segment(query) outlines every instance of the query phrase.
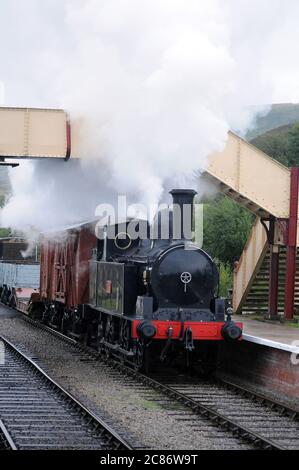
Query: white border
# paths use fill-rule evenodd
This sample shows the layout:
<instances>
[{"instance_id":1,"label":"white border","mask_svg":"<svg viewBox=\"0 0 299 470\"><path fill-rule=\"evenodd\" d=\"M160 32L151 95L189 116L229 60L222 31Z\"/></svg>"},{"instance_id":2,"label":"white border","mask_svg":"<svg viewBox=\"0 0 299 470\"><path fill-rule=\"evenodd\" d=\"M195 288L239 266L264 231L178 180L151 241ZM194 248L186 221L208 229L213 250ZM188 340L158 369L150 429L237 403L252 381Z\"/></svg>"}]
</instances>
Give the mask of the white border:
<instances>
[{"instance_id":1,"label":"white border","mask_svg":"<svg viewBox=\"0 0 299 470\"><path fill-rule=\"evenodd\" d=\"M298 347L294 345L282 343L267 339L247 334L243 334L243 339L257 344L263 345L274 348L282 350L293 353L299 354L299 347Z\"/></svg>"}]
</instances>

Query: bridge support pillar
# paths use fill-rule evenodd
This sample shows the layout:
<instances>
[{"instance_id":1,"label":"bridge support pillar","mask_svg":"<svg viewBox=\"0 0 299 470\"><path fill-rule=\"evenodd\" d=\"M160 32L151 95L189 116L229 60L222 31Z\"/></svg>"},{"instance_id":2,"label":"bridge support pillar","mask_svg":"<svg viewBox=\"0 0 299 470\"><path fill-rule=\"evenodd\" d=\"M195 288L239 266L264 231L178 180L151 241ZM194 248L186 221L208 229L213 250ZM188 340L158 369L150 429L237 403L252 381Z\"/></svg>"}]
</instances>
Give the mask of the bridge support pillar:
<instances>
[{"instance_id":1,"label":"bridge support pillar","mask_svg":"<svg viewBox=\"0 0 299 470\"><path fill-rule=\"evenodd\" d=\"M276 319L278 314L278 293L279 259L279 245L271 245L270 250L270 267L269 286L269 290L268 311L269 319Z\"/></svg>"},{"instance_id":2,"label":"bridge support pillar","mask_svg":"<svg viewBox=\"0 0 299 470\"><path fill-rule=\"evenodd\" d=\"M294 302L295 286L296 266L297 244L297 230L298 208L299 171L299 167L292 167L291 170L290 203L290 208L288 224L287 243L286 268L285 293L285 303L284 314L286 320L292 320L294 313Z\"/></svg>"}]
</instances>

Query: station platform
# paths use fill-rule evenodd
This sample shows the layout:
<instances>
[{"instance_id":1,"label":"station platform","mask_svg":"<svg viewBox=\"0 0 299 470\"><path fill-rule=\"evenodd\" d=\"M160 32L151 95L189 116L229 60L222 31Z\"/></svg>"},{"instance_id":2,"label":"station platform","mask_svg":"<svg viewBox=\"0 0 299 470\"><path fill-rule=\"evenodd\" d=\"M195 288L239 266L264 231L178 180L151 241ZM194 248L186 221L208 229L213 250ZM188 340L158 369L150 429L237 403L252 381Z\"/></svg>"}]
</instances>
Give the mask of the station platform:
<instances>
[{"instance_id":1,"label":"station platform","mask_svg":"<svg viewBox=\"0 0 299 470\"><path fill-rule=\"evenodd\" d=\"M299 326L298 328L284 324L277 324L270 322L266 322L253 319L246 315L234 315L234 321L239 321L243 323L244 329L243 339L250 342L282 350L293 353L299 353Z\"/></svg>"},{"instance_id":2,"label":"station platform","mask_svg":"<svg viewBox=\"0 0 299 470\"><path fill-rule=\"evenodd\" d=\"M267 394L276 398L283 402L289 402L299 410L299 328L285 324L277 324L270 322L259 321L247 315L234 315L232 320L242 322L244 326L243 341L235 343L224 343L222 347L220 362L221 361L220 369L224 375L242 383L249 387L258 390L263 394Z\"/></svg>"}]
</instances>

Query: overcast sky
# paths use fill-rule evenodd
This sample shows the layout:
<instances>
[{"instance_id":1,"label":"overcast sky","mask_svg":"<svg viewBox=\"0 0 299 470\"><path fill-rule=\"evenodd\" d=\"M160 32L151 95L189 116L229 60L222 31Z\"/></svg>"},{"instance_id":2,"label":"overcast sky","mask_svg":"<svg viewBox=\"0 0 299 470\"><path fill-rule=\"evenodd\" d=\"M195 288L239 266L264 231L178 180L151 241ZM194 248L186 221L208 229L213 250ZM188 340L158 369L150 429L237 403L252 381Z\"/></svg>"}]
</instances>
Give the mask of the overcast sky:
<instances>
[{"instance_id":1,"label":"overcast sky","mask_svg":"<svg viewBox=\"0 0 299 470\"><path fill-rule=\"evenodd\" d=\"M82 42L89 33L89 27L95 27L92 17L88 18L88 12L83 25L76 19L73 23L71 18L72 10L91 11L100 11L103 5L107 4L106 0L0 0L0 79L5 85L5 104L19 106L61 106L63 93L59 77L65 73L63 69L74 66L74 55L77 47L74 43L81 33ZM262 101L262 95L274 101L299 101L299 74L298 55L299 33L298 23L299 19L299 2L295 0L221 0L218 4L220 14L228 9L227 22L219 18L220 23L228 29L231 43L229 49L232 56L239 64L240 77L244 77L244 86L248 89L247 98L249 102ZM132 1L128 0L111 1L115 12L116 25L120 24L118 16L118 7L127 4L126 9L136 9L137 4L156 3L149 0ZM178 0L160 0L160 4L168 4L170 12ZM213 1L197 0L199 4L208 4L218 3ZM82 28L81 32L73 30L75 27ZM155 22L154 16L148 19ZM262 87L269 89L267 94ZM263 93L257 92L259 86ZM138 23L138 14L134 19Z\"/></svg>"}]
</instances>

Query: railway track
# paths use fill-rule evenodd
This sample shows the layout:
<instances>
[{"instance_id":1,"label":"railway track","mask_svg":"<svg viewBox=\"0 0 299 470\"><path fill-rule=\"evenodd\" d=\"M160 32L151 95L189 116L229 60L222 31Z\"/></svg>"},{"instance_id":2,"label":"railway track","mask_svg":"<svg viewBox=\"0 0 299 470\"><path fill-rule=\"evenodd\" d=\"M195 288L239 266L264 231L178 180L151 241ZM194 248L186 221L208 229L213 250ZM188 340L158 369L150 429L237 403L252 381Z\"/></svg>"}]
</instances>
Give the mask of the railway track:
<instances>
[{"instance_id":1,"label":"railway track","mask_svg":"<svg viewBox=\"0 0 299 470\"><path fill-rule=\"evenodd\" d=\"M2 420L0 420L0 450L17 450L17 449L14 442L7 429Z\"/></svg>"},{"instance_id":2,"label":"railway track","mask_svg":"<svg viewBox=\"0 0 299 470\"><path fill-rule=\"evenodd\" d=\"M170 399L181 404L191 412L194 420L194 415L204 419L243 442L247 443L254 448L273 450L299 449L299 412L268 397L259 394L240 386L221 379L216 379L205 381L187 376L146 376L112 358L101 355L96 351L82 345L56 331L25 316L26 321L67 343L89 358L96 358L115 370L122 376L124 375L139 383L147 397L154 401L155 397L150 394L150 390L159 392Z\"/></svg>"},{"instance_id":3,"label":"railway track","mask_svg":"<svg viewBox=\"0 0 299 470\"><path fill-rule=\"evenodd\" d=\"M108 425L89 410L47 375L33 360L28 357L9 341L0 336L0 340L4 345L4 353L0 365L0 448L10 450L41 450L45 449L70 450L125 450L132 450L131 446Z\"/></svg>"},{"instance_id":4,"label":"railway track","mask_svg":"<svg viewBox=\"0 0 299 470\"><path fill-rule=\"evenodd\" d=\"M161 377L157 383L158 389L162 384L165 393L175 397L181 402L202 416L206 416L220 426L230 430L234 434L260 448L272 450L292 450L299 449L299 413L279 403L228 382L220 380L198 380L187 376L175 377Z\"/></svg>"}]
</instances>

